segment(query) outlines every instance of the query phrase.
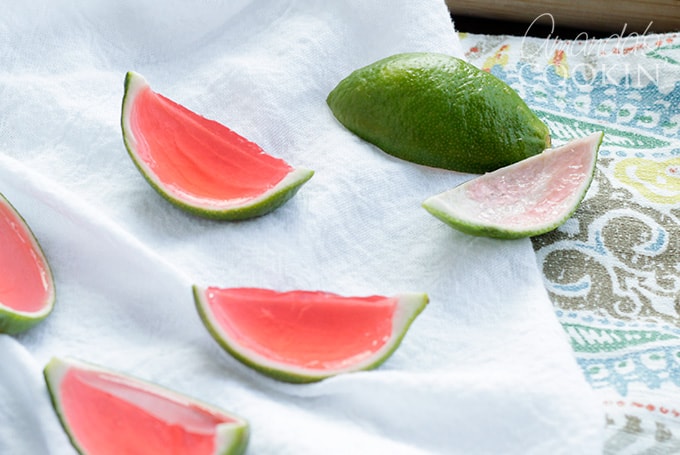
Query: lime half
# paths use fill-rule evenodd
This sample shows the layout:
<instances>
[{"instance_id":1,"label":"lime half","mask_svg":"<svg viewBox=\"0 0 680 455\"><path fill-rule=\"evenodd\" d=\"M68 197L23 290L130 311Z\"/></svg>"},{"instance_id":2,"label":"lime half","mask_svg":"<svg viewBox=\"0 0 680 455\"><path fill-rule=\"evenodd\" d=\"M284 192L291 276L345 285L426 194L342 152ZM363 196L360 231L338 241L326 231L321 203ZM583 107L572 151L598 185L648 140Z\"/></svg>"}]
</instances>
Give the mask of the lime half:
<instances>
[{"instance_id":1,"label":"lime half","mask_svg":"<svg viewBox=\"0 0 680 455\"><path fill-rule=\"evenodd\" d=\"M327 102L334 115L347 129L391 155L414 163L468 173L484 173L516 162L541 152L550 145L549 130L511 87L496 77L460 59L448 55L429 53L408 53L391 56L356 70L340 82L328 95Z\"/></svg>"}]
</instances>

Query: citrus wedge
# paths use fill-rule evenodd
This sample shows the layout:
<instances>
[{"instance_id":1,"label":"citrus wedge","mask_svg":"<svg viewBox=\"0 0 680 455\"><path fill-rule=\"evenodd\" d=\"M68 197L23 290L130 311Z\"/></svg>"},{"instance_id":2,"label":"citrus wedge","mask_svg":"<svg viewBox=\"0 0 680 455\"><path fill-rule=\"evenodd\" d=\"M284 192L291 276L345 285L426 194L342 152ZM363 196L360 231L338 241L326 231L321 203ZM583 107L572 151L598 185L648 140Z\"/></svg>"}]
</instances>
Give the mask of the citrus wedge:
<instances>
[{"instance_id":1,"label":"citrus wedge","mask_svg":"<svg viewBox=\"0 0 680 455\"><path fill-rule=\"evenodd\" d=\"M27 330L43 320L52 312L55 299L54 283L50 267L35 237L25 221L5 197L0 194L0 333L14 334Z\"/></svg>"},{"instance_id":2,"label":"citrus wedge","mask_svg":"<svg viewBox=\"0 0 680 455\"><path fill-rule=\"evenodd\" d=\"M305 169L295 169L283 160L267 154L256 144L247 140L222 124L202 117L152 90L144 78L137 73L128 72L126 76L121 121L124 142L132 160L151 186L170 202L192 213L209 218L231 220L245 219L265 214L279 207L292 197L304 183L312 177L313 171Z\"/></svg>"},{"instance_id":3,"label":"citrus wedge","mask_svg":"<svg viewBox=\"0 0 680 455\"><path fill-rule=\"evenodd\" d=\"M282 381L300 383L318 381L337 374L374 368L384 362L397 348L412 322L429 301L426 294L405 294L392 297L377 296L347 297L320 291L297 291L281 292L258 288L202 288L194 285L194 296L197 308L202 320L213 337L226 351L243 363L268 376Z\"/></svg>"},{"instance_id":4,"label":"citrus wedge","mask_svg":"<svg viewBox=\"0 0 680 455\"><path fill-rule=\"evenodd\" d=\"M243 419L151 383L72 359L53 358L44 369L44 375L54 408L73 445L81 454L102 455L134 454L139 455L176 454L209 455L243 454L249 437L249 425Z\"/></svg>"},{"instance_id":5,"label":"citrus wedge","mask_svg":"<svg viewBox=\"0 0 680 455\"><path fill-rule=\"evenodd\" d=\"M506 239L512 239L538 235L555 229L566 221L577 208L588 190L594 175L598 150L603 138L603 132L597 132L583 138L576 139L562 146L547 150L540 154L468 181L452 189L431 197L423 202L423 207L436 217L453 227L468 234Z\"/></svg>"},{"instance_id":6,"label":"citrus wedge","mask_svg":"<svg viewBox=\"0 0 680 455\"><path fill-rule=\"evenodd\" d=\"M499 78L460 59L445 54L419 52L392 55L356 70L340 81L327 97L327 104L338 121L353 133L397 158L424 165L463 172L481 174L516 162L541 152L550 145L549 129L532 111L514 90Z\"/></svg>"}]
</instances>

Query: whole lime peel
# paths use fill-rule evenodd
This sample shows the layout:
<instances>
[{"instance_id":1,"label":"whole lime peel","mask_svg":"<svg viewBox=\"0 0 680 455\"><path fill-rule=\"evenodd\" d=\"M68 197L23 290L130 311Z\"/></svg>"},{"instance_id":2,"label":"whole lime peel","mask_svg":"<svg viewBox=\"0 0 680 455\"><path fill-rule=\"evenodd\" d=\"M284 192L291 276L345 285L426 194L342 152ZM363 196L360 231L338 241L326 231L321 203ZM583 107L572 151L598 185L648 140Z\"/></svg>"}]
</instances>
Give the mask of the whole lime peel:
<instances>
[{"instance_id":1,"label":"whole lime peel","mask_svg":"<svg viewBox=\"0 0 680 455\"><path fill-rule=\"evenodd\" d=\"M121 126L125 145L131 159L150 185L169 202L191 213L208 218L227 220L239 220L264 215L281 206L296 194L300 187L314 175L312 170L292 167L285 161L265 153L261 148L220 123L205 118L153 91L142 76L134 72L128 72L125 79L121 118Z\"/></svg>"},{"instance_id":2,"label":"whole lime peel","mask_svg":"<svg viewBox=\"0 0 680 455\"><path fill-rule=\"evenodd\" d=\"M0 333L15 334L28 330L45 319L52 312L56 297L54 281L51 269L37 240L25 220L6 198L0 193Z\"/></svg>"},{"instance_id":3,"label":"whole lime peel","mask_svg":"<svg viewBox=\"0 0 680 455\"><path fill-rule=\"evenodd\" d=\"M414 163L468 173L482 173L494 170L539 153L550 146L549 129L530 109L514 90L498 78L460 59L448 55L432 53L406 53L391 56L356 70L340 82L328 95L327 102L334 115L347 129L391 155Z\"/></svg>"},{"instance_id":4,"label":"whole lime peel","mask_svg":"<svg viewBox=\"0 0 680 455\"><path fill-rule=\"evenodd\" d=\"M393 296L347 297L320 291L297 291L281 292L257 288L222 288L193 286L193 291L196 307L202 321L211 335L226 352L245 365L276 380L293 383L307 383L319 381L336 375L376 368L388 359L398 347L415 318L422 312L429 300L426 294L412 293Z\"/></svg>"},{"instance_id":5,"label":"whole lime peel","mask_svg":"<svg viewBox=\"0 0 680 455\"><path fill-rule=\"evenodd\" d=\"M603 132L597 132L583 138L576 139L562 146L551 149L522 161L472 179L452 189L431 197L423 202L423 207L436 217L457 230L473 235L507 239L514 239L538 235L554 230L571 217L584 197L594 177L598 151L603 139Z\"/></svg>"},{"instance_id":6,"label":"whole lime peel","mask_svg":"<svg viewBox=\"0 0 680 455\"><path fill-rule=\"evenodd\" d=\"M250 434L249 423L240 417L158 385L95 365L69 358L54 357L44 368L44 376L53 407L74 448L81 454L115 454L134 453L140 455L154 455L162 453L186 453L210 455L241 455L246 451Z\"/></svg>"}]
</instances>

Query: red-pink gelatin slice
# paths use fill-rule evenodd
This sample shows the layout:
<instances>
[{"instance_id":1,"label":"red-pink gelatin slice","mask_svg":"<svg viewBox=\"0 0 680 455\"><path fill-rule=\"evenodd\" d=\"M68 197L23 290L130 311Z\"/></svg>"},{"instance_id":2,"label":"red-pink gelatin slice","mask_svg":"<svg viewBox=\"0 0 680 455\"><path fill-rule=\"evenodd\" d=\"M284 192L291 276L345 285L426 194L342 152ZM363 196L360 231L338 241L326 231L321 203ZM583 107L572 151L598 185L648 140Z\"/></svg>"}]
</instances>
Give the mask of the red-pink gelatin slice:
<instances>
[{"instance_id":1,"label":"red-pink gelatin slice","mask_svg":"<svg viewBox=\"0 0 680 455\"><path fill-rule=\"evenodd\" d=\"M247 140L222 124L202 117L173 101L151 90L146 84L136 94L131 109L129 122L134 138L138 155L143 162L167 188L183 197L188 196L198 199L219 200L246 200L257 197L284 179L294 169L284 161L267 154L256 144Z\"/></svg>"},{"instance_id":2,"label":"red-pink gelatin slice","mask_svg":"<svg viewBox=\"0 0 680 455\"><path fill-rule=\"evenodd\" d=\"M603 132L596 132L513 164L470 180L452 189L431 197L423 202L423 206L434 215L455 228L473 234L495 236L503 238L518 238L536 235L555 229L569 218L583 199L592 181L597 163L597 153L603 138Z\"/></svg>"},{"instance_id":3,"label":"red-pink gelatin slice","mask_svg":"<svg viewBox=\"0 0 680 455\"><path fill-rule=\"evenodd\" d=\"M570 153L556 153L550 150L507 168L496 171L493 176L487 174L467 183L466 194L470 201L478 204L478 208L472 212L480 220L502 224L510 227L530 225L554 218L569 212L574 202L574 196L584 184L587 175L591 174L593 165L592 140L583 140L571 143ZM503 178L506 171L511 177ZM545 170L560 170L560 172L550 172Z\"/></svg>"},{"instance_id":4,"label":"red-pink gelatin slice","mask_svg":"<svg viewBox=\"0 0 680 455\"><path fill-rule=\"evenodd\" d=\"M101 455L133 454L137 455L180 454L213 455L215 450L215 431L218 424L235 422L231 416L219 414L191 403L161 395L124 377L97 371L91 371L71 368L65 374L60 385L61 408L72 434L86 453Z\"/></svg>"},{"instance_id":5,"label":"red-pink gelatin slice","mask_svg":"<svg viewBox=\"0 0 680 455\"><path fill-rule=\"evenodd\" d=\"M313 291L300 291L280 292L256 288L224 288L208 287L206 293L208 304L217 323L228 336L240 346L261 355L270 360L314 370L329 370L342 368L370 357L387 343L392 334L393 317L397 306L398 298L377 296L361 297L344 297L329 293Z\"/></svg>"},{"instance_id":6,"label":"red-pink gelatin slice","mask_svg":"<svg viewBox=\"0 0 680 455\"><path fill-rule=\"evenodd\" d=\"M52 298L53 288L50 271L45 259L33 235L16 211L0 196L0 304L15 311L31 313L42 311Z\"/></svg>"}]
</instances>

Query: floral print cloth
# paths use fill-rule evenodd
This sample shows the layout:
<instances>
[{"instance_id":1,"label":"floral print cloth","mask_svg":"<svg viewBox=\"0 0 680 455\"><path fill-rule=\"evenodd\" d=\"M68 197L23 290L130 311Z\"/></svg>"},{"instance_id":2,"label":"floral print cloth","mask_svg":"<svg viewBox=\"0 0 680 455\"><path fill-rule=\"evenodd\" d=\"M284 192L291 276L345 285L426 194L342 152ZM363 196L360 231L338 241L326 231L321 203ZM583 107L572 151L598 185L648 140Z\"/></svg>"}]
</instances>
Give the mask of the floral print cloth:
<instances>
[{"instance_id":1,"label":"floral print cloth","mask_svg":"<svg viewBox=\"0 0 680 455\"><path fill-rule=\"evenodd\" d=\"M602 399L606 412L605 454L680 453L680 34L644 35L618 34L606 39L590 39L583 34L573 41L551 37L539 38L459 34L469 61L509 83L550 127L554 145L599 130L606 132L599 154L596 177L576 214L556 231L533 238L534 250L557 316L562 325L585 377Z\"/></svg>"}]
</instances>

